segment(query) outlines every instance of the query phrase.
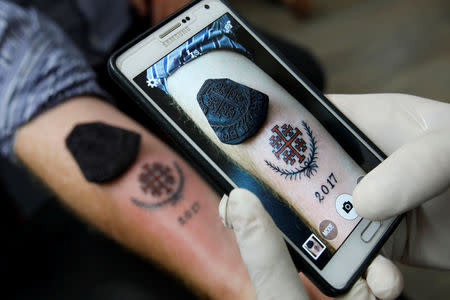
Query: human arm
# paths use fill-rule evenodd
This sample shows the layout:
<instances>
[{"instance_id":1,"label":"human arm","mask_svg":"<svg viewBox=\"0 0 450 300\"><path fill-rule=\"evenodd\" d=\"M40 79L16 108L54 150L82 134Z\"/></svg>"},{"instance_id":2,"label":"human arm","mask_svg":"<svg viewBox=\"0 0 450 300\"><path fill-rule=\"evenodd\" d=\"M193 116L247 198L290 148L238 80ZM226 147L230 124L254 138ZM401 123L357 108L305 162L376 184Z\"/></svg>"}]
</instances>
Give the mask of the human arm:
<instances>
[{"instance_id":1,"label":"human arm","mask_svg":"<svg viewBox=\"0 0 450 300\"><path fill-rule=\"evenodd\" d=\"M233 236L222 228L217 212L218 197L198 175L181 159L162 143L136 123L105 102L91 97L80 97L66 102L42 114L19 129L16 136L15 153L31 171L43 180L65 205L82 218L122 244L174 273L200 294L205 294L214 299L236 299L238 294L251 300L253 291L246 271L242 264ZM93 121L100 121L141 134L141 148L137 159L125 174L112 182L103 184L90 183L86 181L75 161L66 147L64 140L75 125ZM185 181L182 199L175 205L169 205L153 210L146 210L132 203L131 197L149 197L141 192L138 180L138 175L142 165L154 161L169 165L176 161L181 168ZM183 217L186 221L184 225L179 222L178 217ZM191 211L191 218L186 218L186 211Z\"/></svg>"},{"instance_id":2,"label":"human arm","mask_svg":"<svg viewBox=\"0 0 450 300\"><path fill-rule=\"evenodd\" d=\"M82 55L58 27L33 8L23 8L11 2L0 0L0 144L2 154L17 162L17 158L58 195L62 202L82 218L116 240L179 276L197 292L215 298L234 298L239 293L251 299L253 291L242 263L233 237L221 228L217 213L218 196L171 150L136 123L116 109L103 98L105 94L95 82L95 76ZM138 158L128 171L115 181L105 184L90 183L83 177L79 168L66 146L65 139L77 123L100 121L140 133L142 140ZM185 182L182 198L175 206L169 205L155 212L142 209L132 202L131 196L152 200L151 196L139 194L141 190L136 177L143 163L166 159L172 166L175 160L182 170ZM184 226L178 218L183 217Z\"/></svg>"}]
</instances>

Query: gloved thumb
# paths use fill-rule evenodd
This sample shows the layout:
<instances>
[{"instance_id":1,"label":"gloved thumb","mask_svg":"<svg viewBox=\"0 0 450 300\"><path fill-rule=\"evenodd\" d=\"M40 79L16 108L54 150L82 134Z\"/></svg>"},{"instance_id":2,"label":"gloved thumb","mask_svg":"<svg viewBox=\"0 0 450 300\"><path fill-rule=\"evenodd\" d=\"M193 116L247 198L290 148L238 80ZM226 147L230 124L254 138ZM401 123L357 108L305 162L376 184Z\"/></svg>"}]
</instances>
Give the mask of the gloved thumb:
<instances>
[{"instance_id":1,"label":"gloved thumb","mask_svg":"<svg viewBox=\"0 0 450 300\"><path fill-rule=\"evenodd\" d=\"M247 268L254 287L256 291L258 299L309 299L293 263L280 232L256 196L250 192L244 189L235 189L230 193L229 197L222 198L219 208L219 213L226 227L233 228L240 250L242 258Z\"/></svg>"},{"instance_id":2,"label":"gloved thumb","mask_svg":"<svg viewBox=\"0 0 450 300\"><path fill-rule=\"evenodd\" d=\"M397 150L378 166L365 176L355 189L353 193L353 198L355 209L360 216L374 220L383 220L407 211L419 205L423 202L443 192L449 187L450 181L450 135L447 130L436 130L428 133L404 145Z\"/></svg>"}]
</instances>

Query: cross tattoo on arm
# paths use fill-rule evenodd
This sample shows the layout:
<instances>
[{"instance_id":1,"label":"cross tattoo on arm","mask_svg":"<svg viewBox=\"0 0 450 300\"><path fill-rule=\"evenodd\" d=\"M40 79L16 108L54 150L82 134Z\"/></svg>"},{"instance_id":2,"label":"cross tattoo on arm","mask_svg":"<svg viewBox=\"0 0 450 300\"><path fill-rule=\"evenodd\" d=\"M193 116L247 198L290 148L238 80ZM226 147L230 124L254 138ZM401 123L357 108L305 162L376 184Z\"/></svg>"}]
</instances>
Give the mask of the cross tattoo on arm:
<instances>
[{"instance_id":1,"label":"cross tattoo on arm","mask_svg":"<svg viewBox=\"0 0 450 300\"><path fill-rule=\"evenodd\" d=\"M172 165L159 162L149 162L151 163L146 163L141 167L141 171L137 178L140 188L144 195L138 197L132 197L132 202L137 206L148 209L153 209L161 207L168 204L174 205L181 199L184 188L184 183L185 179L182 170L179 165L174 161ZM145 195L151 195L151 197L146 197Z\"/></svg>"},{"instance_id":2,"label":"cross tattoo on arm","mask_svg":"<svg viewBox=\"0 0 450 300\"><path fill-rule=\"evenodd\" d=\"M175 179L169 167L158 163L151 164L145 163L142 168L142 172L139 176L140 185L143 192L146 193L151 193L151 195L159 197L164 193L169 194L173 191L173 187L175 182Z\"/></svg>"}]
</instances>

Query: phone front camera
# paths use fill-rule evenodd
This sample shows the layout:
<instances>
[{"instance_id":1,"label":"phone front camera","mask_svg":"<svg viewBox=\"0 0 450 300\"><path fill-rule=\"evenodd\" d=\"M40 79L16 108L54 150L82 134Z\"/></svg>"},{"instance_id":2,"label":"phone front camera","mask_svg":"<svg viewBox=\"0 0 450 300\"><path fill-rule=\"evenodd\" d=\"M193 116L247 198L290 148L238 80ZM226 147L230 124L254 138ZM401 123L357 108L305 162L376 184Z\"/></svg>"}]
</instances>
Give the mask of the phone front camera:
<instances>
[{"instance_id":1,"label":"phone front camera","mask_svg":"<svg viewBox=\"0 0 450 300\"><path fill-rule=\"evenodd\" d=\"M186 16L188 17L184 18L188 21L190 20L190 17Z\"/></svg>"},{"instance_id":2,"label":"phone front camera","mask_svg":"<svg viewBox=\"0 0 450 300\"><path fill-rule=\"evenodd\" d=\"M186 23L186 20L184 19L182 19L182 23Z\"/></svg>"},{"instance_id":3,"label":"phone front camera","mask_svg":"<svg viewBox=\"0 0 450 300\"><path fill-rule=\"evenodd\" d=\"M205 9L209 9L211 7L208 5L204 5Z\"/></svg>"}]
</instances>

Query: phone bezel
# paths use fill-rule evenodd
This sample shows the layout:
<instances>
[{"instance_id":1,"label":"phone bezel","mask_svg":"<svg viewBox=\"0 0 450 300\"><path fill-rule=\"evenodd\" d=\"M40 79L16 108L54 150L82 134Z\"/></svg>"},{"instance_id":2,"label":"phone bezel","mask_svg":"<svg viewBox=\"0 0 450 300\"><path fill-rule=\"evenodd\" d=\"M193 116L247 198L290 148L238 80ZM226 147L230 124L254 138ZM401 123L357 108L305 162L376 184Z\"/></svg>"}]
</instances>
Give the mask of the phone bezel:
<instances>
[{"instance_id":1,"label":"phone bezel","mask_svg":"<svg viewBox=\"0 0 450 300\"><path fill-rule=\"evenodd\" d=\"M297 71L292 69L278 52L271 48L231 7L221 0L197 0L190 3L170 16L161 23L147 31L112 55L109 61L108 68L112 77L133 97L144 110L164 126L168 133L177 137L177 141L181 147L185 148L194 161L198 161L205 168L207 173L220 175L226 182L222 184L222 188L229 191L236 186L228 176L210 160L200 154L201 150L198 146L189 142L189 137L183 134L182 130L174 124L132 79L141 71L123 71L124 57L134 57L142 71L152 64L142 60L149 57L148 54L140 55L145 45L149 45L151 41L159 38L157 33L162 32L179 21L180 15L201 5L209 4L213 11L216 4L220 3L224 8L223 13L227 11L242 24L268 51L272 55L280 61L287 71L292 73L299 83L306 87L313 96L334 115L339 122L348 128L355 136L363 141L364 146L376 155L380 161L386 156L372 143L341 113ZM331 259L322 271L310 262L290 238L284 235L295 264L298 268L304 272L328 295L335 296L346 292L362 273L379 250L384 242L394 230L402 218L398 217L384 222L377 235L370 243L364 243L359 237L369 221L363 219ZM356 257L361 258L350 267L351 271L344 273L348 276L337 275L334 270L345 267L349 268L349 260L354 262ZM157 54L155 62L179 45L175 43L172 47L165 48ZM207 26L209 21L203 19L200 28ZM355 254L355 248L362 248L369 249ZM190 25L198 20L194 19ZM191 37L187 35L183 40ZM191 30L194 35L196 30Z\"/></svg>"}]
</instances>

